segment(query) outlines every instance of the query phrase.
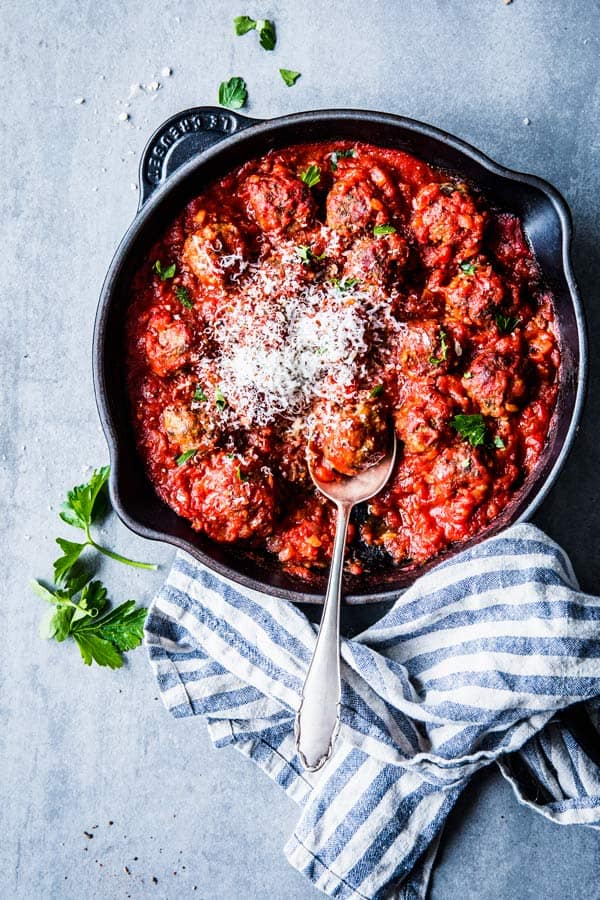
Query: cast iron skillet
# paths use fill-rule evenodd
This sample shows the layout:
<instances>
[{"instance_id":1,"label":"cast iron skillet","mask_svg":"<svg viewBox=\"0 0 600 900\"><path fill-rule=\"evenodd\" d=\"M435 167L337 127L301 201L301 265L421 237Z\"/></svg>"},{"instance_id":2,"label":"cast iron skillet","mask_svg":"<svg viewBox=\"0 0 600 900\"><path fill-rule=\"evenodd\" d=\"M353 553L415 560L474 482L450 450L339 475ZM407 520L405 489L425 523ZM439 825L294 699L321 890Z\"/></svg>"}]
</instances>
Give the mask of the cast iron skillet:
<instances>
[{"instance_id":1,"label":"cast iron skillet","mask_svg":"<svg viewBox=\"0 0 600 900\"><path fill-rule=\"evenodd\" d=\"M308 585L281 572L272 560L214 543L197 533L159 499L145 473L135 445L126 388L124 328L130 281L148 249L186 202L199 194L209 183L251 158L294 143L327 140L359 140L403 150L478 184L491 204L519 215L556 302L561 346L562 364L558 401L545 450L533 474L510 505L486 532L461 545L461 549L511 524L530 518L555 482L572 445L581 414L586 376L586 345L584 317L570 261L571 217L564 199L551 185L536 177L511 171L497 164L471 146L435 128L407 118L382 113L347 110L317 110L265 121L254 120L219 108L201 107L184 111L168 119L149 140L140 164L140 202L138 213L118 247L103 285L95 323L93 364L96 399L111 458L110 494L114 507L125 524L146 538L166 541L185 550L212 570L242 585L298 602L322 601L324 578ZM392 600L419 574L453 553L452 549L413 573L385 569L360 578L350 576L345 585L346 603L357 604Z\"/></svg>"}]
</instances>

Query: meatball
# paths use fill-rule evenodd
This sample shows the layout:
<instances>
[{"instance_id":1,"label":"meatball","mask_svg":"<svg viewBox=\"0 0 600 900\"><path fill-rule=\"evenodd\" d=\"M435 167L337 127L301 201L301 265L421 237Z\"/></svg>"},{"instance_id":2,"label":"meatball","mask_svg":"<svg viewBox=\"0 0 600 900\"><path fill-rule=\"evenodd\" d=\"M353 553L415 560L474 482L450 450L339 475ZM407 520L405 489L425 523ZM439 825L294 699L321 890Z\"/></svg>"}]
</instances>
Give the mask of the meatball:
<instances>
[{"instance_id":1,"label":"meatball","mask_svg":"<svg viewBox=\"0 0 600 900\"><path fill-rule=\"evenodd\" d=\"M248 250L236 226L230 223L210 223L188 237L183 248L183 261L203 285L215 287L223 286L228 279L234 279L244 268L244 256Z\"/></svg>"},{"instance_id":2,"label":"meatball","mask_svg":"<svg viewBox=\"0 0 600 900\"><path fill-rule=\"evenodd\" d=\"M207 409L192 410L189 404L182 403L168 406L163 410L161 417L162 426L169 440L170 445L176 448L177 452L183 453L193 449L203 454L211 452L215 447L219 438L219 430L214 418L210 417Z\"/></svg>"},{"instance_id":3,"label":"meatball","mask_svg":"<svg viewBox=\"0 0 600 900\"><path fill-rule=\"evenodd\" d=\"M430 487L430 504L429 515L443 531L448 541L460 540L473 531L473 516L475 511L488 494L494 478L485 466L477 449L462 442L444 449L439 453L431 470L425 477Z\"/></svg>"},{"instance_id":4,"label":"meatball","mask_svg":"<svg viewBox=\"0 0 600 900\"><path fill-rule=\"evenodd\" d=\"M405 322L395 338L396 344L395 353L397 370L402 377L417 377L445 372L452 361L457 350L454 346L454 342L446 328L435 319L424 319L418 322Z\"/></svg>"},{"instance_id":5,"label":"meatball","mask_svg":"<svg viewBox=\"0 0 600 900\"><path fill-rule=\"evenodd\" d=\"M385 287L397 281L408 259L408 247L405 240L399 234L390 234L377 238L363 238L356 241L347 253L345 266L343 272L343 277L356 279L363 284Z\"/></svg>"},{"instance_id":6,"label":"meatball","mask_svg":"<svg viewBox=\"0 0 600 900\"><path fill-rule=\"evenodd\" d=\"M189 362L191 351L191 333L188 326L169 310L159 308L153 312L148 322L144 341L146 357L152 370L158 375L163 376L174 373Z\"/></svg>"},{"instance_id":7,"label":"meatball","mask_svg":"<svg viewBox=\"0 0 600 900\"><path fill-rule=\"evenodd\" d=\"M195 529L204 531L212 540L225 543L266 537L271 533L276 511L276 504L273 475L268 467L261 467L256 460L246 461L233 454L218 451L206 461L200 476L191 485L191 499L193 514L192 524Z\"/></svg>"},{"instance_id":8,"label":"meatball","mask_svg":"<svg viewBox=\"0 0 600 900\"><path fill-rule=\"evenodd\" d=\"M526 394L526 381L524 377L524 360L518 348L519 338L515 335L511 335L497 341L494 348L482 350L475 354L468 371L463 378L463 385L469 396L484 415L497 418L502 417L518 409Z\"/></svg>"},{"instance_id":9,"label":"meatball","mask_svg":"<svg viewBox=\"0 0 600 900\"><path fill-rule=\"evenodd\" d=\"M316 206L309 188L284 165L277 162L269 173L257 173L248 177L241 191L250 215L256 222L262 231L279 233L305 226L314 218Z\"/></svg>"},{"instance_id":10,"label":"meatball","mask_svg":"<svg viewBox=\"0 0 600 900\"><path fill-rule=\"evenodd\" d=\"M452 415L452 401L444 396L432 385L420 382L413 382L410 391L394 412L394 423L398 438L403 441L405 450L412 453L422 453L435 448Z\"/></svg>"},{"instance_id":11,"label":"meatball","mask_svg":"<svg viewBox=\"0 0 600 900\"><path fill-rule=\"evenodd\" d=\"M424 186L413 199L413 209L411 224L416 238L421 246L421 255L426 266L432 267L448 265L455 257L458 261L470 258L479 252L485 221L485 215L478 212L472 199L463 185L444 185L433 183Z\"/></svg>"},{"instance_id":12,"label":"meatball","mask_svg":"<svg viewBox=\"0 0 600 900\"><path fill-rule=\"evenodd\" d=\"M326 203L327 226L343 234L349 235L366 229L370 226L389 222L395 193L389 177L382 170L376 169L369 171L359 166L352 165L339 169L339 176L327 196Z\"/></svg>"},{"instance_id":13,"label":"meatball","mask_svg":"<svg viewBox=\"0 0 600 900\"><path fill-rule=\"evenodd\" d=\"M357 401L340 404L334 401L324 401L315 410L315 422L311 439L311 450L322 457L323 463L319 470L319 474L331 480L335 477L331 471L344 475L351 476L376 463L384 456L389 442L388 429L384 406L380 400L366 392Z\"/></svg>"},{"instance_id":14,"label":"meatball","mask_svg":"<svg viewBox=\"0 0 600 900\"><path fill-rule=\"evenodd\" d=\"M502 281L494 271L489 263L479 263L463 264L464 267L443 291L445 297L447 314L460 321L467 322L477 325L484 325L498 308L503 299L504 291Z\"/></svg>"},{"instance_id":15,"label":"meatball","mask_svg":"<svg viewBox=\"0 0 600 900\"><path fill-rule=\"evenodd\" d=\"M276 528L272 536L268 538L267 549L278 556L279 560L290 573L306 577L310 569L326 567L331 558L335 529L332 506L320 496L310 495L303 497ZM348 541L353 531L349 528Z\"/></svg>"}]
</instances>

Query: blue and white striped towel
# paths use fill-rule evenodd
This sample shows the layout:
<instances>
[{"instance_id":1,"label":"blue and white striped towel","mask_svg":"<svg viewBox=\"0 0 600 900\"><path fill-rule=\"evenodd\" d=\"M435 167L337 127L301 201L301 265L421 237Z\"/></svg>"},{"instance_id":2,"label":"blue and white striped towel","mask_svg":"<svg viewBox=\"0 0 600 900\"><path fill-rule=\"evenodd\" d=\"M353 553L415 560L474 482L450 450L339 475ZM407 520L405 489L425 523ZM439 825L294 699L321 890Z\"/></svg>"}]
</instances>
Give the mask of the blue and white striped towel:
<instances>
[{"instance_id":1,"label":"blue and white striped towel","mask_svg":"<svg viewBox=\"0 0 600 900\"><path fill-rule=\"evenodd\" d=\"M559 824L579 823L600 829L600 599L580 592L568 558L557 545L532 525L519 525L457 556L420 578L381 620L354 639L342 641L342 724L333 756L322 770L311 775L302 770L294 745L293 724L303 682L315 642L316 628L291 604L223 582L187 556L179 553L165 585L152 604L146 627L146 642L165 705L176 716L200 715L206 719L215 746L234 745L264 769L301 807L300 819L285 849L289 861L321 890L335 898L423 899L444 821L472 773L495 761L521 801Z\"/></svg>"}]
</instances>

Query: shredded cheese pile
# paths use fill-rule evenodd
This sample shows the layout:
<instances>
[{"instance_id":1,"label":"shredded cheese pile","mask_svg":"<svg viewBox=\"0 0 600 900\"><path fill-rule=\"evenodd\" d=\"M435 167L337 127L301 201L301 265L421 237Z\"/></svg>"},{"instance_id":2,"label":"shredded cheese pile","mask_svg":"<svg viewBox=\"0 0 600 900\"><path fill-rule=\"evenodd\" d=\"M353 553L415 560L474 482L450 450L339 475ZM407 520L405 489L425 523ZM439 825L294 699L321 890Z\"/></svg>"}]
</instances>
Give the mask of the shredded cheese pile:
<instances>
[{"instance_id":1,"label":"shredded cheese pile","mask_svg":"<svg viewBox=\"0 0 600 900\"><path fill-rule=\"evenodd\" d=\"M375 298L359 286L346 290L328 281L309 281L297 257L278 258L276 267L256 266L238 285L240 292L233 296L212 329L211 336L218 348L213 371L230 410L241 420L264 426L279 417L293 419L307 411L316 398L331 399L343 390L350 391L368 377L368 366L376 347L385 344L391 330L403 327L389 312L389 303Z\"/></svg>"}]
</instances>

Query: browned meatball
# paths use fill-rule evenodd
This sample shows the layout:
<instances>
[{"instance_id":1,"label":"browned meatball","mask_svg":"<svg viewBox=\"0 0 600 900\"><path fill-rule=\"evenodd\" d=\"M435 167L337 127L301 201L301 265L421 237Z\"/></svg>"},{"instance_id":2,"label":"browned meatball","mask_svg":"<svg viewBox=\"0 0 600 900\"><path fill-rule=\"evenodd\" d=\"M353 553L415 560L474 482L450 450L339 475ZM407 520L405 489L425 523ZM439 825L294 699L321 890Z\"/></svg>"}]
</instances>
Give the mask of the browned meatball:
<instances>
[{"instance_id":1,"label":"browned meatball","mask_svg":"<svg viewBox=\"0 0 600 900\"><path fill-rule=\"evenodd\" d=\"M176 452L183 453L193 449L202 454L210 452L216 447L220 434L215 417L210 415L207 405L190 404L183 403L167 406L163 411L161 417L162 425L171 445ZM191 405L197 406L197 409L192 409Z\"/></svg>"},{"instance_id":2,"label":"browned meatball","mask_svg":"<svg viewBox=\"0 0 600 900\"><path fill-rule=\"evenodd\" d=\"M257 173L248 177L241 191L249 213L263 231L277 233L305 226L310 223L316 213L316 206L310 190L302 180L294 175L286 166L276 163L269 173Z\"/></svg>"},{"instance_id":3,"label":"browned meatball","mask_svg":"<svg viewBox=\"0 0 600 900\"><path fill-rule=\"evenodd\" d=\"M432 385L426 382L414 382L394 413L394 422L397 435L403 442L406 451L413 453L422 453L435 448L452 415L452 403L449 397L444 396Z\"/></svg>"},{"instance_id":4,"label":"browned meatball","mask_svg":"<svg viewBox=\"0 0 600 900\"><path fill-rule=\"evenodd\" d=\"M526 394L526 386L523 357L518 348L519 338L515 335L511 335L497 341L494 349L486 349L476 353L463 380L465 390L484 415L495 417L502 417L518 409Z\"/></svg>"},{"instance_id":5,"label":"browned meatball","mask_svg":"<svg viewBox=\"0 0 600 900\"><path fill-rule=\"evenodd\" d=\"M504 292L502 281L494 271L489 263L482 262L465 263L459 273L443 291L446 301L446 312L451 316L459 320L479 325L483 325L497 309L503 298Z\"/></svg>"},{"instance_id":6,"label":"browned meatball","mask_svg":"<svg viewBox=\"0 0 600 900\"><path fill-rule=\"evenodd\" d=\"M310 448L322 456L324 467L344 475L351 476L376 463L385 453L389 442L388 428L384 407L380 399L371 397L367 391L358 400L341 404L334 401L324 401L315 408L315 419Z\"/></svg>"},{"instance_id":7,"label":"browned meatball","mask_svg":"<svg viewBox=\"0 0 600 900\"><path fill-rule=\"evenodd\" d=\"M327 225L343 234L352 234L366 229L370 226L389 222L391 214L383 189L387 187L385 174L381 172L381 178L375 180L370 172L359 166L350 166L341 170L338 178L329 192L326 201Z\"/></svg>"},{"instance_id":8,"label":"browned meatball","mask_svg":"<svg viewBox=\"0 0 600 900\"><path fill-rule=\"evenodd\" d=\"M343 272L344 278L353 278L364 284L385 287L397 281L408 258L408 247L405 240L399 234L390 234L376 238L365 237L356 241L347 253L345 266Z\"/></svg>"},{"instance_id":9,"label":"browned meatball","mask_svg":"<svg viewBox=\"0 0 600 900\"><path fill-rule=\"evenodd\" d=\"M150 366L155 373L162 376L173 373L189 362L191 349L191 333L188 326L169 310L158 308L153 313L148 322L145 338L145 351Z\"/></svg>"},{"instance_id":10,"label":"browned meatball","mask_svg":"<svg viewBox=\"0 0 600 900\"><path fill-rule=\"evenodd\" d=\"M460 261L474 256L480 249L485 221L485 215L478 212L472 199L463 185L443 185L432 183L423 187L414 198L411 225L418 242L422 245L421 254L425 265L432 267L447 265L454 258Z\"/></svg>"},{"instance_id":11,"label":"browned meatball","mask_svg":"<svg viewBox=\"0 0 600 900\"><path fill-rule=\"evenodd\" d=\"M396 336L396 365L399 373L404 377L417 377L427 375L436 375L446 371L455 357L456 349L454 345L454 341L447 328L436 319L424 319L418 322L406 322Z\"/></svg>"},{"instance_id":12,"label":"browned meatball","mask_svg":"<svg viewBox=\"0 0 600 900\"><path fill-rule=\"evenodd\" d=\"M246 245L236 226L230 223L210 223L188 237L183 248L183 259L185 263L202 284L219 287L240 273L244 266L244 257L247 252Z\"/></svg>"},{"instance_id":13,"label":"browned meatball","mask_svg":"<svg viewBox=\"0 0 600 900\"><path fill-rule=\"evenodd\" d=\"M445 448L439 453L433 466L425 478L430 487L432 504L429 511L430 516L442 530L449 541L459 540L473 530L473 515L475 511L488 494L492 485L493 477L484 464L478 450L467 443L461 443Z\"/></svg>"},{"instance_id":14,"label":"browned meatball","mask_svg":"<svg viewBox=\"0 0 600 900\"><path fill-rule=\"evenodd\" d=\"M204 532L215 541L226 543L265 537L271 533L275 516L276 506L273 476L268 468L260 466L256 461L245 461L237 456L218 451L209 458L191 487L191 500L194 514L193 527Z\"/></svg>"}]
</instances>

